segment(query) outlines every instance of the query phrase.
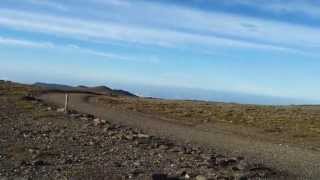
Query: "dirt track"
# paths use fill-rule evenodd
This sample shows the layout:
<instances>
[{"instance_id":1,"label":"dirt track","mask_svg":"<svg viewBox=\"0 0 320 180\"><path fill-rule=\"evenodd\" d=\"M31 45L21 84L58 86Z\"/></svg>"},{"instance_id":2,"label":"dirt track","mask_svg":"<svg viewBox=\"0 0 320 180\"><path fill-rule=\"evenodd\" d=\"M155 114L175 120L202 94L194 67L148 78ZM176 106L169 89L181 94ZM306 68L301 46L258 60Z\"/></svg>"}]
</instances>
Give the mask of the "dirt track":
<instances>
[{"instance_id":1,"label":"dirt track","mask_svg":"<svg viewBox=\"0 0 320 180\"><path fill-rule=\"evenodd\" d=\"M150 134L164 137L179 141L194 143L205 146L210 146L218 152L221 152L230 155L238 155L245 156L251 160L256 161L289 173L295 176L300 176L296 179L319 179L320 175L320 152L286 145L268 141L258 140L252 136L246 137L239 136L239 135L220 127L220 124L212 125L204 125L197 127L184 126L163 121L158 118L148 115L132 112L125 112L107 109L103 106L99 106L92 102L94 97L84 94L71 94L71 107L76 110L85 113L93 114L99 117L104 118L112 122L139 128ZM41 96L42 99L50 103L54 103L59 105L63 104L64 98L64 94L46 94Z\"/></svg>"}]
</instances>

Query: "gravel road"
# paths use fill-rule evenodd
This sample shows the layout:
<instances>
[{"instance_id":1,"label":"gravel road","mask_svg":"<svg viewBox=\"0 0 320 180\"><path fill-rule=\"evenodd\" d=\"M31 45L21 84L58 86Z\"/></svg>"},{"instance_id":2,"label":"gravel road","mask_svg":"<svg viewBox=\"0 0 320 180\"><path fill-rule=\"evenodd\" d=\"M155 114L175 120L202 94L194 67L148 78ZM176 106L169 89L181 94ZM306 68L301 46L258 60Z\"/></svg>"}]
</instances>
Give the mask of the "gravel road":
<instances>
[{"instance_id":1,"label":"gravel road","mask_svg":"<svg viewBox=\"0 0 320 180\"><path fill-rule=\"evenodd\" d=\"M230 132L221 130L222 129L214 126L209 126L205 128L201 127L192 127L175 124L163 121L159 118L148 115L135 112L125 112L112 109L107 109L94 103L94 96L85 94L71 94L70 103L71 108L82 113L92 114L98 117L106 119L111 122L141 129L145 132L149 134L166 138L182 143L190 144L191 143L206 147L210 147L214 148L216 152L231 156L244 156L252 162L269 166L278 170L293 175L288 179L319 179L320 175L320 152L284 144L280 144L273 142L257 140L253 137L242 137ZM48 93L50 94L45 94L40 97L44 101L58 105L62 105L64 102L64 94L54 93Z\"/></svg>"}]
</instances>

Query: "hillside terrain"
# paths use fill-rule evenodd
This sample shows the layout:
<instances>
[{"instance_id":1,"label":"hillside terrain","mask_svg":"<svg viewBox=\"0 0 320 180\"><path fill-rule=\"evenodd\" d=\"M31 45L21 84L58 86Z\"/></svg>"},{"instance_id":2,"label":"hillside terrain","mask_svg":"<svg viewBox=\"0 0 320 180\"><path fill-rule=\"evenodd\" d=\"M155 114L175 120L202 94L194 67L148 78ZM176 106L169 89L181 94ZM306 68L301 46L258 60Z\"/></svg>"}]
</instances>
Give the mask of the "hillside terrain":
<instances>
[{"instance_id":1,"label":"hillside terrain","mask_svg":"<svg viewBox=\"0 0 320 180\"><path fill-rule=\"evenodd\" d=\"M136 97L130 93L116 94L102 92L114 92L110 88L102 86L90 88L85 86L73 87L54 85L56 87L32 86L0 81L0 99L1 103L0 120L0 177L35 179L60 179L72 177L76 179L176 179L283 179L316 179L320 171L318 163L320 151L319 144L319 106L265 106L195 101L179 101ZM59 107L64 103L64 92L70 93L70 111L64 114Z\"/></svg>"},{"instance_id":2,"label":"hillside terrain","mask_svg":"<svg viewBox=\"0 0 320 180\"><path fill-rule=\"evenodd\" d=\"M267 136L272 136L283 142L294 144L299 144L304 147L307 146L312 149L316 150L320 150L320 106L313 105L279 106L249 105L236 104L232 103L224 103L197 101L168 100L149 98L138 98L118 97L118 98L103 96L101 96L96 98L93 102L109 108L120 109L127 111L139 112L145 114L151 114L155 116L165 117L162 119L169 121L173 121L176 123L194 126L200 125L204 123L214 124L221 123L227 125L242 127L251 127L259 131Z\"/></svg>"},{"instance_id":3,"label":"hillside terrain","mask_svg":"<svg viewBox=\"0 0 320 180\"><path fill-rule=\"evenodd\" d=\"M107 120L97 118L92 115L71 111L67 114L63 113L57 106L47 104L34 98L33 94L38 94L44 89L14 83L1 81L0 88L0 179L86 179L204 179L258 179L264 177L282 177L286 175L263 165L248 161L243 157L228 157L216 153L212 148L204 148L196 145L181 143L164 138L149 135L138 129L112 123Z\"/></svg>"},{"instance_id":4,"label":"hillside terrain","mask_svg":"<svg viewBox=\"0 0 320 180\"><path fill-rule=\"evenodd\" d=\"M81 86L73 87L73 86L57 84L41 83L40 84L39 82L32 85L35 87L42 88L42 91L47 90L47 91L51 91L72 92L78 92L91 93L95 94L106 95L116 97L120 96L137 97L137 96L127 91L122 90L112 89L108 87L104 86L99 86L93 87Z\"/></svg>"}]
</instances>

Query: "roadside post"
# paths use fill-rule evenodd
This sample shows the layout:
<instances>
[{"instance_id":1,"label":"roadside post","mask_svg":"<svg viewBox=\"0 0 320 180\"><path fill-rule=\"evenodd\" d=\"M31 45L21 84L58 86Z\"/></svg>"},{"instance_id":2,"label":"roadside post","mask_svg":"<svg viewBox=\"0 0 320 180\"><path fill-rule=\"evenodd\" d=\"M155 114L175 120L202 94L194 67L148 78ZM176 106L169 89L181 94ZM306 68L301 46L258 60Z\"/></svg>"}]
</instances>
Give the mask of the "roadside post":
<instances>
[{"instance_id":1,"label":"roadside post","mask_svg":"<svg viewBox=\"0 0 320 180\"><path fill-rule=\"evenodd\" d=\"M64 112L67 113L68 111L69 95L67 92L65 95L65 101Z\"/></svg>"}]
</instances>

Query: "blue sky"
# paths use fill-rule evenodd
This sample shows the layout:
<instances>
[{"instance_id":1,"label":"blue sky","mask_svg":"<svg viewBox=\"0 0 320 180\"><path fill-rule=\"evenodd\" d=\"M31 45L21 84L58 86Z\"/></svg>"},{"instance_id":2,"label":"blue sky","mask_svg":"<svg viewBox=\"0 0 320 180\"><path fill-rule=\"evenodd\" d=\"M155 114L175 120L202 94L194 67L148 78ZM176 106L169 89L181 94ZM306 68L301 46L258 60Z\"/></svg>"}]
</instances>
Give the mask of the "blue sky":
<instances>
[{"instance_id":1,"label":"blue sky","mask_svg":"<svg viewBox=\"0 0 320 180\"><path fill-rule=\"evenodd\" d=\"M290 98L307 99L320 102L320 85L317 81L320 77L320 2L301 0L155 0L66 0L0 0L0 78L28 82L41 81L72 84L83 83L90 85L111 83L138 84L157 86L194 88Z\"/></svg>"}]
</instances>

